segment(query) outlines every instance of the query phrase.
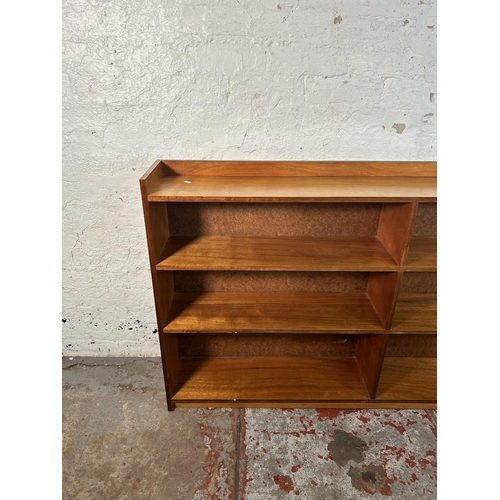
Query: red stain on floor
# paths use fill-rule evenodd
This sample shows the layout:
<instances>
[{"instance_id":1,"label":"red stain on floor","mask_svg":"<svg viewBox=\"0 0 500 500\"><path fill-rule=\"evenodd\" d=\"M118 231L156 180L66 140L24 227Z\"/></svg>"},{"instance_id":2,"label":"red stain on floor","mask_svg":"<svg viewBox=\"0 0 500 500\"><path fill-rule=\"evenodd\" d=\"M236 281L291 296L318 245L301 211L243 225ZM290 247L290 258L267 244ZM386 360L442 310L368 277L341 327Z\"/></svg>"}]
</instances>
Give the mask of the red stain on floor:
<instances>
[{"instance_id":1,"label":"red stain on floor","mask_svg":"<svg viewBox=\"0 0 500 500\"><path fill-rule=\"evenodd\" d=\"M291 478L287 476L286 477L281 475L274 475L273 478L274 482L278 485L280 489L289 493L293 490L293 484Z\"/></svg>"},{"instance_id":2,"label":"red stain on floor","mask_svg":"<svg viewBox=\"0 0 500 500\"><path fill-rule=\"evenodd\" d=\"M392 422L388 421L389 422L382 422L382 425L388 425L395 428L401 435L404 435L405 431L405 427L402 425L401 424L397 425Z\"/></svg>"},{"instance_id":3,"label":"red stain on floor","mask_svg":"<svg viewBox=\"0 0 500 500\"><path fill-rule=\"evenodd\" d=\"M390 485L394 483L396 479L390 479L387 475L386 471L384 469L384 475L386 479L386 480L384 484L380 490L380 493L385 496L392 496L392 491Z\"/></svg>"},{"instance_id":4,"label":"red stain on floor","mask_svg":"<svg viewBox=\"0 0 500 500\"><path fill-rule=\"evenodd\" d=\"M420 433L408 433L408 428L422 425L428 437L432 442L432 421L425 412L407 411L386 413L372 412L362 412L355 410L317 409L305 414L287 412L283 431L266 431L271 443L266 448L278 465L282 457L282 446L289 458L287 463L274 470L272 466L266 471L255 469L255 462L251 462L252 453L265 457L260 447L256 450L248 452L249 472L255 480L250 487L255 493L266 491L262 488L274 488L274 484L287 493L295 493L300 499L306 488L313 488L316 493L322 488L329 489L337 485L336 480L337 476L345 474L345 470L322 470L323 477L333 481L320 482L315 480L315 473L309 472L309 460L316 463L317 468L323 467L332 458L322 454L320 449L308 446L307 434L316 434L318 439L330 439L333 431L347 428L353 436L359 435L369 446L373 446L371 464L361 462L356 466L351 467L351 484L363 495L377 495L391 497L398 494L392 492L394 485L402 486L413 490L416 486L422 491L429 487L429 493L433 493L436 464L436 450L421 448L428 445L420 437ZM254 444L263 431L262 427L247 430L246 425L242 425L242 429ZM386 440L375 434L366 435L371 429L388 436ZM295 450L298 446L303 454L308 451L307 459ZM241 494L249 493L248 488L242 487ZM274 454L273 442L278 451ZM402 442L409 442L409 447L405 446ZM366 437L377 438L369 441ZM276 440L275 435L283 437ZM247 442L244 436L243 443Z\"/></svg>"},{"instance_id":5,"label":"red stain on floor","mask_svg":"<svg viewBox=\"0 0 500 500\"><path fill-rule=\"evenodd\" d=\"M205 464L202 468L206 474L204 481L198 486L197 491L203 491L207 500L219 500L223 494L230 500L234 499L234 488L233 484L229 484L226 465L219 450L223 450L223 444L215 429L211 425L200 422L199 425L201 435L203 439L204 446L208 448L208 452L205 460ZM208 422L208 414L205 414L201 417L203 422ZM235 413L233 409L229 414L234 417ZM233 439L237 438L234 434Z\"/></svg>"},{"instance_id":6,"label":"red stain on floor","mask_svg":"<svg viewBox=\"0 0 500 500\"><path fill-rule=\"evenodd\" d=\"M301 423L304 427L304 430L301 430L300 433L301 435L305 435L309 434L316 435L316 431L314 428L314 422L309 418L305 416L301 416L299 419Z\"/></svg>"},{"instance_id":7,"label":"red stain on floor","mask_svg":"<svg viewBox=\"0 0 500 500\"><path fill-rule=\"evenodd\" d=\"M423 467L424 471L428 465L429 465L434 468L438 467L437 466L437 463L434 461L430 461L424 458L420 458L418 461L418 463Z\"/></svg>"},{"instance_id":8,"label":"red stain on floor","mask_svg":"<svg viewBox=\"0 0 500 500\"><path fill-rule=\"evenodd\" d=\"M315 429L312 429L308 430L300 431L300 434L303 435L316 435L316 433Z\"/></svg>"},{"instance_id":9,"label":"red stain on floor","mask_svg":"<svg viewBox=\"0 0 500 500\"><path fill-rule=\"evenodd\" d=\"M406 450L402 448L393 446L386 445L385 450L387 450L389 455L393 456L395 455L398 462L401 458L406 452Z\"/></svg>"},{"instance_id":10,"label":"red stain on floor","mask_svg":"<svg viewBox=\"0 0 500 500\"><path fill-rule=\"evenodd\" d=\"M388 482L386 482L382 487L380 491L381 494L385 496L392 496L392 491Z\"/></svg>"},{"instance_id":11,"label":"red stain on floor","mask_svg":"<svg viewBox=\"0 0 500 500\"><path fill-rule=\"evenodd\" d=\"M333 420L337 418L341 415L345 415L353 412L358 410L349 410L327 409L316 409L317 416L319 421L329 420Z\"/></svg>"}]
</instances>

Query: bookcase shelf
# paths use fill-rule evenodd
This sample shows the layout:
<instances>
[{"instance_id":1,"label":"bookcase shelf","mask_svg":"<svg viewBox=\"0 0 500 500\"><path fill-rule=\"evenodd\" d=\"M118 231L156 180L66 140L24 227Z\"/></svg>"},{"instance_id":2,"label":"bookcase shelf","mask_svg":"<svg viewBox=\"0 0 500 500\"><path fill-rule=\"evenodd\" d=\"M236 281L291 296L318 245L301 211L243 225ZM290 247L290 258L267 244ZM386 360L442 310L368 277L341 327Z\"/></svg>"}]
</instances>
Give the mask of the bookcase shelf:
<instances>
[{"instance_id":1,"label":"bookcase shelf","mask_svg":"<svg viewBox=\"0 0 500 500\"><path fill-rule=\"evenodd\" d=\"M256 406L261 402L277 404L297 404L314 407L318 402L340 402L362 400L370 400L354 358L309 359L305 358L194 358L181 363L181 387L174 397L175 403L193 400L205 401L207 405L215 401L226 406L231 406L235 403Z\"/></svg>"},{"instance_id":2,"label":"bookcase shelf","mask_svg":"<svg viewBox=\"0 0 500 500\"><path fill-rule=\"evenodd\" d=\"M399 295L392 324L392 333L406 333L410 332L437 333L437 298L436 294L425 293L427 294L401 294Z\"/></svg>"},{"instance_id":3,"label":"bookcase shelf","mask_svg":"<svg viewBox=\"0 0 500 500\"><path fill-rule=\"evenodd\" d=\"M367 295L363 294L291 293L231 293L206 292L199 294L177 294L174 298L164 333L311 333L336 333L385 332L383 327Z\"/></svg>"},{"instance_id":4,"label":"bookcase shelf","mask_svg":"<svg viewBox=\"0 0 500 500\"><path fill-rule=\"evenodd\" d=\"M437 238L416 237L412 239L409 250L407 259L405 265L405 271L424 271L437 272Z\"/></svg>"},{"instance_id":5,"label":"bookcase shelf","mask_svg":"<svg viewBox=\"0 0 500 500\"><path fill-rule=\"evenodd\" d=\"M430 162L257 162L158 160L143 176L140 182L168 407L230 406L235 407L428 408L436 407L436 360L435 345L437 333L435 275L437 268L436 202L436 163Z\"/></svg>"},{"instance_id":6,"label":"bookcase shelf","mask_svg":"<svg viewBox=\"0 0 500 500\"><path fill-rule=\"evenodd\" d=\"M263 237L209 236L187 237L173 236L168 239L160 263L156 266L157 270L231 270L320 271L396 271L398 267L394 260L379 240L374 237L306 237ZM421 260L426 258L422 255Z\"/></svg>"}]
</instances>

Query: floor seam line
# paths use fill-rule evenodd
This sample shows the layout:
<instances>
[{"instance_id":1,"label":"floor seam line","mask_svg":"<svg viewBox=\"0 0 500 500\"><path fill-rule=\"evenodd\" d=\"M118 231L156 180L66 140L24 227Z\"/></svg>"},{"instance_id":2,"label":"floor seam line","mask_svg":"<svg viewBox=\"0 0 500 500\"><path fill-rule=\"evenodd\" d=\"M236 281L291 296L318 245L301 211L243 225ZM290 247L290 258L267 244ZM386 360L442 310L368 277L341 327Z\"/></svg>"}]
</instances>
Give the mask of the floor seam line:
<instances>
[{"instance_id":1,"label":"floor seam line","mask_svg":"<svg viewBox=\"0 0 500 500\"><path fill-rule=\"evenodd\" d=\"M234 479L234 500L240 500L240 494L239 490L240 484L240 480L239 476L240 472L241 438L241 408L237 408L236 411L237 411L235 445L235 456Z\"/></svg>"}]
</instances>

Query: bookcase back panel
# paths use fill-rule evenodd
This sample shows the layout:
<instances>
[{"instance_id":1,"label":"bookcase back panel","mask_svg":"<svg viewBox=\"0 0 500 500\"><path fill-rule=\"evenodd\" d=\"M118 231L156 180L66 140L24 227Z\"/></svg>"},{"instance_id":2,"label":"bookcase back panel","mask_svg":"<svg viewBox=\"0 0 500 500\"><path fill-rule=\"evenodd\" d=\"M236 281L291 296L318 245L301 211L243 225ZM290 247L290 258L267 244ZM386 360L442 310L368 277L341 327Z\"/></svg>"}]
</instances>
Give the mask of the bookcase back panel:
<instances>
[{"instance_id":1,"label":"bookcase back panel","mask_svg":"<svg viewBox=\"0 0 500 500\"><path fill-rule=\"evenodd\" d=\"M318 335L286 334L275 334L271 336L267 334L186 334L179 337L179 344L180 356L185 357L246 357L250 356L261 357L303 357L314 358L337 357L354 357L358 335L336 335L332 334Z\"/></svg>"},{"instance_id":2,"label":"bookcase back panel","mask_svg":"<svg viewBox=\"0 0 500 500\"><path fill-rule=\"evenodd\" d=\"M426 293L437 294L437 272L407 272L404 273L401 285L400 293L406 293L421 294Z\"/></svg>"},{"instance_id":3,"label":"bookcase back panel","mask_svg":"<svg viewBox=\"0 0 500 500\"><path fill-rule=\"evenodd\" d=\"M183 235L268 236L299 236L303 237L340 236L376 236L381 208L381 204L376 203L231 203L167 203L170 233L174 236Z\"/></svg>"},{"instance_id":4,"label":"bookcase back panel","mask_svg":"<svg viewBox=\"0 0 500 500\"><path fill-rule=\"evenodd\" d=\"M388 341L385 354L386 357L420 357L437 358L437 335L429 335L425 334L421 335L417 334L408 335L403 334L399 335L390 335Z\"/></svg>"},{"instance_id":5,"label":"bookcase back panel","mask_svg":"<svg viewBox=\"0 0 500 500\"><path fill-rule=\"evenodd\" d=\"M246 292L250 293L271 292L291 293L298 292L341 293L366 293L369 273L365 272L295 272L225 271L175 271L174 276L175 292Z\"/></svg>"},{"instance_id":6,"label":"bookcase back panel","mask_svg":"<svg viewBox=\"0 0 500 500\"><path fill-rule=\"evenodd\" d=\"M415 220L413 231L413 236L424 237L437 237L437 203L419 203Z\"/></svg>"}]
</instances>

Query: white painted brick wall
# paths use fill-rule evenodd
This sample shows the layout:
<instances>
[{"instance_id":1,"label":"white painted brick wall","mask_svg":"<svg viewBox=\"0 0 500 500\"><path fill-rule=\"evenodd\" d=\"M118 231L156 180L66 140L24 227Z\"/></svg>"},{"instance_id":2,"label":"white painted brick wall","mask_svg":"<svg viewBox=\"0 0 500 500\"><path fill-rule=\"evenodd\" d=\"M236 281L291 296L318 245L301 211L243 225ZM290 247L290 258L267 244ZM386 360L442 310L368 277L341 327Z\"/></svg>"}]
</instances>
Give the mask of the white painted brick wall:
<instances>
[{"instance_id":1,"label":"white painted brick wall","mask_svg":"<svg viewBox=\"0 0 500 500\"><path fill-rule=\"evenodd\" d=\"M63 1L63 355L159 355L151 282L138 181L143 172L158 158L196 159L385 160L436 160L436 6L434 0L253 1L249 0L67 0Z\"/></svg>"}]
</instances>

